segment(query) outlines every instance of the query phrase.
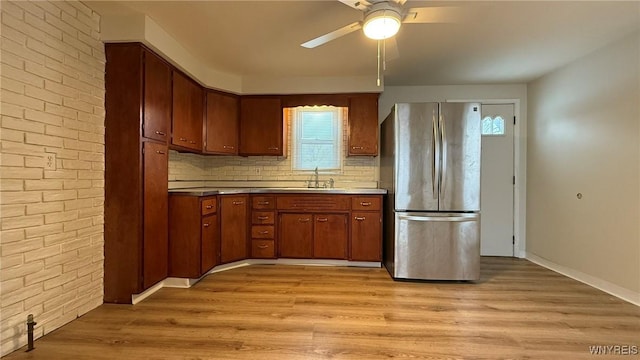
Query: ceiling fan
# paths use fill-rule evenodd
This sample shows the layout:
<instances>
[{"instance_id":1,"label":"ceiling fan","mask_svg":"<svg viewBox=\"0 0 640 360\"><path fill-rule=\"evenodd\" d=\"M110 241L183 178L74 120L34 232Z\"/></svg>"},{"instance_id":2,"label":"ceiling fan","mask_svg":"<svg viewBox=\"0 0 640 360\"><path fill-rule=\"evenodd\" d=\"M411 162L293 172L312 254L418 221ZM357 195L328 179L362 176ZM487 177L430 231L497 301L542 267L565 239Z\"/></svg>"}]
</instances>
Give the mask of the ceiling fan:
<instances>
[{"instance_id":1,"label":"ceiling fan","mask_svg":"<svg viewBox=\"0 0 640 360\"><path fill-rule=\"evenodd\" d=\"M405 8L404 6L407 0L338 0L341 2L353 8L363 11L363 20L355 22L301 44L302 47L309 48L314 48L333 40L358 30L362 29L365 35L369 38L376 40L382 40L391 39L398 31L403 23L429 23L448 22L452 20L456 7L431 7Z\"/></svg>"}]
</instances>

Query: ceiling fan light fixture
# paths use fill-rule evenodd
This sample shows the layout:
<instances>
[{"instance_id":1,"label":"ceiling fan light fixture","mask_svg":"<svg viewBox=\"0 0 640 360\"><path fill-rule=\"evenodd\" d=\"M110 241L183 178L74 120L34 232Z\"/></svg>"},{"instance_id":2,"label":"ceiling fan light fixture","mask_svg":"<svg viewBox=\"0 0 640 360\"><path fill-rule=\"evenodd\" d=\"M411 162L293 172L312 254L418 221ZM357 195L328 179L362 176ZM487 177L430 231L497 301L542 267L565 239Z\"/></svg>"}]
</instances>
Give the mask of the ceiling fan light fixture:
<instances>
[{"instance_id":1,"label":"ceiling fan light fixture","mask_svg":"<svg viewBox=\"0 0 640 360\"><path fill-rule=\"evenodd\" d=\"M363 32L369 39L380 40L387 39L395 35L398 31L401 25L401 17L399 13L393 9L384 8L369 12L365 17L363 25Z\"/></svg>"}]
</instances>

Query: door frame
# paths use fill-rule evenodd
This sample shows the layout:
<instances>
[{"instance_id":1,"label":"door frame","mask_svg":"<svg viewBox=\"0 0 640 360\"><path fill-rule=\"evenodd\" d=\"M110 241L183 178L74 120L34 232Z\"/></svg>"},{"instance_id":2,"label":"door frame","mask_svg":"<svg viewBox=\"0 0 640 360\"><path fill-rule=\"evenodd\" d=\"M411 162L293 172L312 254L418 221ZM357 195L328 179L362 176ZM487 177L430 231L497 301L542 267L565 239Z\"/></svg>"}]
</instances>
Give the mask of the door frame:
<instances>
[{"instance_id":1,"label":"door frame","mask_svg":"<svg viewBox=\"0 0 640 360\"><path fill-rule=\"evenodd\" d=\"M514 220L513 229L515 238L513 250L514 257L525 258L526 254L526 115L521 107L521 99L449 99L444 102L477 102L483 105L494 104L510 104L514 105L514 113L516 117L513 134L514 138L514 174L516 178L514 189L513 220Z\"/></svg>"}]
</instances>

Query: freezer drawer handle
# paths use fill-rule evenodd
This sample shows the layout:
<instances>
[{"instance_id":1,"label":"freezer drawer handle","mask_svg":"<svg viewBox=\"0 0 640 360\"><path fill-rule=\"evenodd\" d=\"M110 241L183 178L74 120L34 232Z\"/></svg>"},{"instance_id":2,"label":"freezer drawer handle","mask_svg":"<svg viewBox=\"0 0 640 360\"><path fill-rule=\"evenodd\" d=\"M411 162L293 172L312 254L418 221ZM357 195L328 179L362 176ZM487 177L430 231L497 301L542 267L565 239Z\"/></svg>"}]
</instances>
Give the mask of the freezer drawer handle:
<instances>
[{"instance_id":1,"label":"freezer drawer handle","mask_svg":"<svg viewBox=\"0 0 640 360\"><path fill-rule=\"evenodd\" d=\"M474 214L468 215L464 215L460 215L450 216L420 216L402 215L398 217L402 220L425 221L455 222L479 221L479 218Z\"/></svg>"}]
</instances>

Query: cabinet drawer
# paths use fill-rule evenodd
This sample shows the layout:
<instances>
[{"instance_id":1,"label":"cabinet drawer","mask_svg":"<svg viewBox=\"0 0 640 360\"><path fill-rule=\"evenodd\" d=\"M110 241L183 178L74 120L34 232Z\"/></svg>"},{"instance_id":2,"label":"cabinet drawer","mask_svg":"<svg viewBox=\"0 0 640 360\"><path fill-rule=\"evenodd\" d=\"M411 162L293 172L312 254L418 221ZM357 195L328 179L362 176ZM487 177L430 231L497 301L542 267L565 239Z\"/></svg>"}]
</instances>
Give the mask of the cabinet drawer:
<instances>
[{"instance_id":1,"label":"cabinet drawer","mask_svg":"<svg viewBox=\"0 0 640 360\"><path fill-rule=\"evenodd\" d=\"M251 256L254 258L275 258L275 245L274 240L252 240L251 245Z\"/></svg>"},{"instance_id":2,"label":"cabinet drawer","mask_svg":"<svg viewBox=\"0 0 640 360\"><path fill-rule=\"evenodd\" d=\"M381 209L381 197L370 197L358 196L352 198L352 205L351 203L352 210L366 210L377 211Z\"/></svg>"},{"instance_id":3,"label":"cabinet drawer","mask_svg":"<svg viewBox=\"0 0 640 360\"><path fill-rule=\"evenodd\" d=\"M206 215L214 213L216 213L217 209L217 200L214 196L214 198L206 198L202 200L201 205L201 215Z\"/></svg>"},{"instance_id":4,"label":"cabinet drawer","mask_svg":"<svg viewBox=\"0 0 640 360\"><path fill-rule=\"evenodd\" d=\"M273 211L253 211L252 214L252 224L274 224L274 219L275 215Z\"/></svg>"},{"instance_id":5,"label":"cabinet drawer","mask_svg":"<svg viewBox=\"0 0 640 360\"><path fill-rule=\"evenodd\" d=\"M254 225L251 229L251 234L252 238L257 239L273 239L274 237L274 226L268 225Z\"/></svg>"},{"instance_id":6,"label":"cabinet drawer","mask_svg":"<svg viewBox=\"0 0 640 360\"><path fill-rule=\"evenodd\" d=\"M271 210L275 208L275 198L272 196L256 196L252 197L252 209L259 209L257 210L266 209Z\"/></svg>"},{"instance_id":7,"label":"cabinet drawer","mask_svg":"<svg viewBox=\"0 0 640 360\"><path fill-rule=\"evenodd\" d=\"M335 195L317 195L293 196L279 195L277 198L277 208L280 210L306 210L304 211L313 210L349 210L349 196Z\"/></svg>"}]
</instances>

